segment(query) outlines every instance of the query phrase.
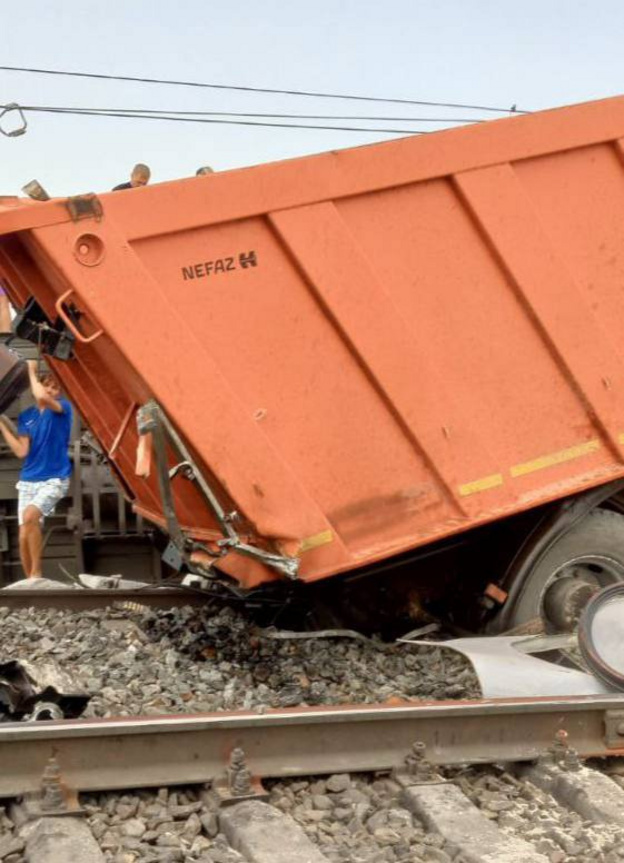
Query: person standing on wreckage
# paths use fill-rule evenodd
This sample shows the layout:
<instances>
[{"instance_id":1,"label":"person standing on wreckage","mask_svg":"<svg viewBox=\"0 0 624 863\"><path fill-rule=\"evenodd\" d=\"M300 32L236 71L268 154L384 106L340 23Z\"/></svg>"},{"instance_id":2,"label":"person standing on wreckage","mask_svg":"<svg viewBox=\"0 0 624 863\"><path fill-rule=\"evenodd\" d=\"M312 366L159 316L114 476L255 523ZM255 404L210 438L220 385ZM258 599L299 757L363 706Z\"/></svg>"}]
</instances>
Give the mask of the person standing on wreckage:
<instances>
[{"instance_id":1,"label":"person standing on wreckage","mask_svg":"<svg viewBox=\"0 0 624 863\"><path fill-rule=\"evenodd\" d=\"M72 466L69 454L69 445L72 423L72 406L62 395L56 379L49 373L38 379L36 361L28 361L28 370L31 391L36 404L19 413L16 436L4 422L0 422L0 432L15 455L24 460L17 485L20 558L26 578L38 578L42 576L41 562L42 554L42 526L44 518L52 514L60 500L68 494Z\"/></svg>"}]
</instances>

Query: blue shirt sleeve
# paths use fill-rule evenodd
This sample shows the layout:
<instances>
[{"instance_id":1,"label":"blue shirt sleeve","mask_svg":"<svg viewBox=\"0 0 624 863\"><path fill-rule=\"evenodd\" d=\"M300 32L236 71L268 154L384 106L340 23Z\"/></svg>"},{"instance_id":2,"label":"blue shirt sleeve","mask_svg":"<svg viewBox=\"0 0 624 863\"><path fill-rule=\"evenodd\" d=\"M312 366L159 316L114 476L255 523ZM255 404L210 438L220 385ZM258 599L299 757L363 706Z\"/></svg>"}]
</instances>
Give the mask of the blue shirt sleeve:
<instances>
[{"instance_id":1,"label":"blue shirt sleeve","mask_svg":"<svg viewBox=\"0 0 624 863\"><path fill-rule=\"evenodd\" d=\"M59 398L59 402L63 409L63 413L71 418L72 414L72 409L71 405L68 400L64 398Z\"/></svg>"},{"instance_id":2,"label":"blue shirt sleeve","mask_svg":"<svg viewBox=\"0 0 624 863\"><path fill-rule=\"evenodd\" d=\"M17 425L18 435L23 436L28 434L26 427L26 417L27 411L22 411L18 417L18 423Z\"/></svg>"}]
</instances>

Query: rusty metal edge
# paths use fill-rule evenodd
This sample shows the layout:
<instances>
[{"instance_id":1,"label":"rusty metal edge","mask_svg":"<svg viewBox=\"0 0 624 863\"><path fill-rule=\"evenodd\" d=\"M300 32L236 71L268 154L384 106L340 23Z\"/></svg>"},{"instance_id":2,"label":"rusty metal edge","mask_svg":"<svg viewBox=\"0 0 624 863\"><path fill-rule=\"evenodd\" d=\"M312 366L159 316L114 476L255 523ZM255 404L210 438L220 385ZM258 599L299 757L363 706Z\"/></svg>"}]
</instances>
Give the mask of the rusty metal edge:
<instances>
[{"instance_id":1,"label":"rusty metal edge","mask_svg":"<svg viewBox=\"0 0 624 863\"><path fill-rule=\"evenodd\" d=\"M254 776L284 777L343 772L364 772L399 768L416 740L426 744L428 757L434 764L457 764L532 761L551 744L558 730L564 729L572 746L583 756L624 755L624 734L620 740L605 739L605 731L611 712L624 709L624 695L608 698L598 697L477 701L291 709L258 714L248 713L201 714L190 716L140 717L37 723L15 723L0 725L0 797L11 797L37 790L47 760L54 752L61 766L65 783L77 791L131 788L208 782L223 773L232 748L242 747Z\"/></svg>"}]
</instances>

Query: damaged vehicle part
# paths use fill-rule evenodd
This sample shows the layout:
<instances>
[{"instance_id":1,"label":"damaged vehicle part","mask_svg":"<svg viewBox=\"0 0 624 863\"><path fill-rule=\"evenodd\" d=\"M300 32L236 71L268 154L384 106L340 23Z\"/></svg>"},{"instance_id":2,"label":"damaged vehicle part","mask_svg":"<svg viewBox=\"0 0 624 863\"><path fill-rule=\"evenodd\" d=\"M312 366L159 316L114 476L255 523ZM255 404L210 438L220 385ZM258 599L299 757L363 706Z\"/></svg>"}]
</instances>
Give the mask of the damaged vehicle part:
<instances>
[{"instance_id":1,"label":"damaged vehicle part","mask_svg":"<svg viewBox=\"0 0 624 863\"><path fill-rule=\"evenodd\" d=\"M602 589L590 599L581 616L577 631L552 635L515 635L456 638L438 645L459 652L470 662L476 674L484 698L513 697L578 696L624 692L624 584L614 584ZM430 642L404 637L403 642L430 646Z\"/></svg>"},{"instance_id":2,"label":"damaged vehicle part","mask_svg":"<svg viewBox=\"0 0 624 863\"><path fill-rule=\"evenodd\" d=\"M41 307L34 298L30 298L22 311L17 314L13 323L14 332L18 337L36 344L42 353L64 361L69 360L72 356L75 339L72 333L68 330L60 317L53 321L49 319ZM70 307L68 314L71 319L79 320L80 315L78 311Z\"/></svg>"},{"instance_id":3,"label":"damaged vehicle part","mask_svg":"<svg viewBox=\"0 0 624 863\"><path fill-rule=\"evenodd\" d=\"M24 660L10 660L0 664L0 720L4 722L33 719L77 718L82 714L90 699L90 695L82 691L71 675L56 663L51 661L34 664Z\"/></svg>"},{"instance_id":4,"label":"damaged vehicle part","mask_svg":"<svg viewBox=\"0 0 624 863\"><path fill-rule=\"evenodd\" d=\"M523 636L496 636L454 639L439 645L459 652L469 660L476 674L484 698L592 695L610 693L614 690L592 675L578 668L565 667L542 659L536 654L549 652L562 648L561 636L539 636L535 638ZM565 646L570 647L569 639Z\"/></svg>"},{"instance_id":5,"label":"damaged vehicle part","mask_svg":"<svg viewBox=\"0 0 624 863\"><path fill-rule=\"evenodd\" d=\"M170 566L179 571L185 564L190 565L191 559L188 553L193 549L206 552L210 558L217 560L232 551L249 558L255 559L293 580L297 578L300 562L298 558L275 553L247 543L242 540L234 526L239 514L235 512L226 512L211 487L195 463L182 440L158 404L152 400L141 407L137 413L137 427L140 437L150 435L155 456L160 494L170 542L162 558ZM223 539L217 540L218 551L214 551L203 544L190 542L182 530L177 517L171 481L179 474L192 482L196 483L212 512L223 534ZM170 470L167 459L167 440L182 457L183 461Z\"/></svg>"}]
</instances>

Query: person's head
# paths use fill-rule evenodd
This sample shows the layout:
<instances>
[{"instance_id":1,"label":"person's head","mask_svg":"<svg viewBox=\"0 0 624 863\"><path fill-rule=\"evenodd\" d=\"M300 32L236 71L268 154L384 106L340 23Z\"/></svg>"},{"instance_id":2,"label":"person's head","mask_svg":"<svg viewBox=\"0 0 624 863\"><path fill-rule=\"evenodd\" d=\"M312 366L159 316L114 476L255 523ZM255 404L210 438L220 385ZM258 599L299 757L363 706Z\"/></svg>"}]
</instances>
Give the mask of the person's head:
<instances>
[{"instance_id":1,"label":"person's head","mask_svg":"<svg viewBox=\"0 0 624 863\"><path fill-rule=\"evenodd\" d=\"M134 167L131 174L130 182L133 187L137 187L147 185L151 176L151 172L148 166L139 162Z\"/></svg>"},{"instance_id":2,"label":"person's head","mask_svg":"<svg viewBox=\"0 0 624 863\"><path fill-rule=\"evenodd\" d=\"M61 388L55 377L50 372L45 372L40 379L41 383L49 397L58 398L61 394Z\"/></svg>"},{"instance_id":3,"label":"person's head","mask_svg":"<svg viewBox=\"0 0 624 863\"><path fill-rule=\"evenodd\" d=\"M207 166L201 166L196 172L196 176L203 176L208 175L214 173L213 169L211 167Z\"/></svg>"}]
</instances>

